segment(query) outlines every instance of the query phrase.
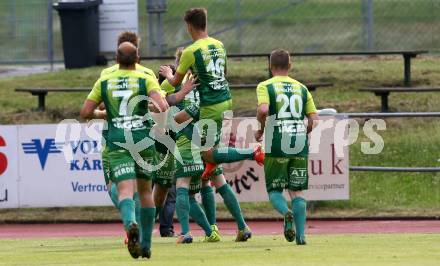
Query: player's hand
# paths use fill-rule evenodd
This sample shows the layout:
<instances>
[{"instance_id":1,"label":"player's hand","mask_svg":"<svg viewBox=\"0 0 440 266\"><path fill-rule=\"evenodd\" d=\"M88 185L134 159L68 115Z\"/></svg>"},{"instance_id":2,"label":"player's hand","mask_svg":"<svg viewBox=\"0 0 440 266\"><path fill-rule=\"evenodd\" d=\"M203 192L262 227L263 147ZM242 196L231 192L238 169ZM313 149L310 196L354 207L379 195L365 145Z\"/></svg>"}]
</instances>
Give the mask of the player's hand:
<instances>
[{"instance_id":1,"label":"player's hand","mask_svg":"<svg viewBox=\"0 0 440 266\"><path fill-rule=\"evenodd\" d=\"M182 92L185 95L192 91L193 89L197 87L198 84L195 83L197 79L191 74L190 74L188 78L182 86L181 88Z\"/></svg>"},{"instance_id":2,"label":"player's hand","mask_svg":"<svg viewBox=\"0 0 440 266\"><path fill-rule=\"evenodd\" d=\"M264 132L263 130L259 130L255 131L254 135L257 142L261 142L263 138Z\"/></svg>"},{"instance_id":3,"label":"player's hand","mask_svg":"<svg viewBox=\"0 0 440 266\"><path fill-rule=\"evenodd\" d=\"M172 70L169 66L160 66L159 73L161 75L168 79L172 78L173 75Z\"/></svg>"}]
</instances>

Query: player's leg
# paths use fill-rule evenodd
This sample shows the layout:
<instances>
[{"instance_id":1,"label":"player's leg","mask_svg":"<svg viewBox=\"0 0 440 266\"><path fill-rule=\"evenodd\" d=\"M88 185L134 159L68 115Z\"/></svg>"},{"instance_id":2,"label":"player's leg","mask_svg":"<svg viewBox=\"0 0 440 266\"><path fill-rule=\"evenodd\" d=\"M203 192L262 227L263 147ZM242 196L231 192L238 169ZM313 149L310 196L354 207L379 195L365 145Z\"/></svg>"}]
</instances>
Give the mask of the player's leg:
<instances>
[{"instance_id":1,"label":"player's leg","mask_svg":"<svg viewBox=\"0 0 440 266\"><path fill-rule=\"evenodd\" d=\"M140 249L139 226L136 221L136 202L133 200L135 180L123 180L117 184L119 196L119 205L118 205L121 216L125 229L127 233L127 244L128 250L130 254L133 258L138 258L140 254Z\"/></svg>"},{"instance_id":2,"label":"player's leg","mask_svg":"<svg viewBox=\"0 0 440 266\"><path fill-rule=\"evenodd\" d=\"M292 208L293 212L296 231L296 236L295 240L298 245L306 245L305 236L306 212L306 200L303 194L303 191L308 189L308 156L302 157L295 157L290 159L289 172L289 178L288 183L289 193L291 197L292 201Z\"/></svg>"},{"instance_id":3,"label":"player's leg","mask_svg":"<svg viewBox=\"0 0 440 266\"><path fill-rule=\"evenodd\" d=\"M155 205L153 197L152 186L152 181L144 178L138 178L137 183L140 199L141 208L140 209L140 216L142 231L141 238L142 252L141 250L142 257L151 258L151 242L152 236L155 220Z\"/></svg>"},{"instance_id":4,"label":"player's leg","mask_svg":"<svg viewBox=\"0 0 440 266\"><path fill-rule=\"evenodd\" d=\"M201 191L202 183L198 176L193 176L190 185L190 217L203 229L205 233L205 237L204 242L217 242L221 240L218 231L214 231L209 222L206 215L204 210L196 200L195 195Z\"/></svg>"},{"instance_id":5,"label":"player's leg","mask_svg":"<svg viewBox=\"0 0 440 266\"><path fill-rule=\"evenodd\" d=\"M283 195L283 191L287 186L287 179L288 174L289 158L284 158L266 157L265 159L264 166L266 187L269 197L270 201L275 210L281 214L284 218L284 235L287 241L291 242L295 240L295 236L294 219L292 211L289 209L287 201Z\"/></svg>"},{"instance_id":6,"label":"player's leg","mask_svg":"<svg viewBox=\"0 0 440 266\"><path fill-rule=\"evenodd\" d=\"M153 195L152 181L154 176L153 172L140 166L141 165L136 165L137 187L139 194L141 208L140 209L140 220L142 229L141 234L141 253L142 257L151 258L151 242L153 230L155 222L155 215L156 211L155 206ZM142 151L140 155L142 156L143 160L148 162L152 164L152 165L156 165L157 160L155 153L155 148L151 149L147 149Z\"/></svg>"},{"instance_id":7,"label":"player's leg","mask_svg":"<svg viewBox=\"0 0 440 266\"><path fill-rule=\"evenodd\" d=\"M169 188L173 185L174 181L174 176L175 168L174 157L171 153L165 154L160 152L156 152L156 159L160 162L166 160L161 168L156 171L153 181L155 185L154 186L154 192L153 190L155 205L156 203L156 220L163 207L166 200Z\"/></svg>"},{"instance_id":8,"label":"player's leg","mask_svg":"<svg viewBox=\"0 0 440 266\"><path fill-rule=\"evenodd\" d=\"M191 177L178 177L176 181L176 212L179 222L181 226L181 233L177 239L177 243L192 243L192 237L190 232L189 217L190 210L189 193L189 188Z\"/></svg>"},{"instance_id":9,"label":"player's leg","mask_svg":"<svg viewBox=\"0 0 440 266\"><path fill-rule=\"evenodd\" d=\"M219 233L218 226L217 228L216 213L216 209L215 194L213 189L211 185L211 181L209 180L202 180L201 197L203 207L206 214L206 216L213 230Z\"/></svg>"},{"instance_id":10,"label":"player's leg","mask_svg":"<svg viewBox=\"0 0 440 266\"><path fill-rule=\"evenodd\" d=\"M139 230L135 218L135 202L133 199L136 174L134 166L135 164L134 160L130 156L129 152L117 150L109 152L108 156L110 169L110 180L117 185L118 195L118 208L126 231L128 236L128 248L130 255L134 258L139 257L140 246L139 243Z\"/></svg>"},{"instance_id":11,"label":"player's leg","mask_svg":"<svg viewBox=\"0 0 440 266\"><path fill-rule=\"evenodd\" d=\"M252 234L250 229L247 225L245 221L237 198L230 185L227 183L223 174L219 173L214 176L212 180L217 190L223 199L224 203L231 214L234 218L237 224L238 230L236 241L238 242L247 241L247 239L251 238ZM220 172L217 169L216 172Z\"/></svg>"}]
</instances>

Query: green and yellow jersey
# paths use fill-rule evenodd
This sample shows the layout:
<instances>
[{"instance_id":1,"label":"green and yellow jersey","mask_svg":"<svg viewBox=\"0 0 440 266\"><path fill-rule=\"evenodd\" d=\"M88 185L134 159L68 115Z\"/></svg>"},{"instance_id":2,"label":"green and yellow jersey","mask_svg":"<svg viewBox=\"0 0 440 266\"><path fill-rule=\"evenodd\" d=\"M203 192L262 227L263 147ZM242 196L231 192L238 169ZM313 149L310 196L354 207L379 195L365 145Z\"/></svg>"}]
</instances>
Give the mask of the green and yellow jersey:
<instances>
[{"instance_id":1,"label":"green and yellow jersey","mask_svg":"<svg viewBox=\"0 0 440 266\"><path fill-rule=\"evenodd\" d=\"M193 74L197 76L198 89L200 96L200 106L207 106L223 102L231 99L231 96L228 83L225 77L225 71L227 62L226 51L222 42L210 37L198 40L191 45L185 48L182 53L177 71L180 75L185 75L189 69Z\"/></svg>"},{"instance_id":2,"label":"green and yellow jersey","mask_svg":"<svg viewBox=\"0 0 440 266\"><path fill-rule=\"evenodd\" d=\"M156 77L154 71L150 69L139 64L136 64L136 71L144 72L145 74L153 76L155 79ZM116 64L112 66L104 69L101 72L100 77L102 77L118 70L119 70L119 64Z\"/></svg>"},{"instance_id":3,"label":"green and yellow jersey","mask_svg":"<svg viewBox=\"0 0 440 266\"><path fill-rule=\"evenodd\" d=\"M155 77L135 70L120 70L118 69L100 78L95 84L87 99L91 100L97 103L104 102L107 112L108 131L107 134L107 146L110 151L121 148L113 143L118 142L125 143L125 133L129 132L133 135L133 139L135 143L147 137L152 125L149 119L142 121L143 116L148 113L148 105L146 99L141 99L133 106L131 106L131 100L138 96L146 96L153 91L161 92L160 87Z\"/></svg>"},{"instance_id":4,"label":"green and yellow jersey","mask_svg":"<svg viewBox=\"0 0 440 266\"><path fill-rule=\"evenodd\" d=\"M307 130L304 123L304 119L307 114L316 113L317 111L312 97L306 86L295 80L287 76L277 76L260 83L257 88L257 94L258 104L269 104L269 115L266 121L265 139L266 141L266 155L270 157L281 157L304 156L308 154L307 135ZM290 144L289 150L295 147L302 147L301 150L296 151L292 155L285 146Z\"/></svg>"}]
</instances>

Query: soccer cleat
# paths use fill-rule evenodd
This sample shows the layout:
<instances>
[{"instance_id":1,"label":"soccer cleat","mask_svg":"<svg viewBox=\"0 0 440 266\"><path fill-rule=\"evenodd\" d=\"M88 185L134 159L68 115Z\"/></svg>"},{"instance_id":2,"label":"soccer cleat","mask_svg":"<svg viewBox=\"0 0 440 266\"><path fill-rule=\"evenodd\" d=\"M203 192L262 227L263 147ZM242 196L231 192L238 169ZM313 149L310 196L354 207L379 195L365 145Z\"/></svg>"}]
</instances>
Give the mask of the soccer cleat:
<instances>
[{"instance_id":1,"label":"soccer cleat","mask_svg":"<svg viewBox=\"0 0 440 266\"><path fill-rule=\"evenodd\" d=\"M216 169L217 165L213 163L205 162L205 168L203 173L201 177L202 180L208 180L212 174L215 169Z\"/></svg>"},{"instance_id":2,"label":"soccer cleat","mask_svg":"<svg viewBox=\"0 0 440 266\"><path fill-rule=\"evenodd\" d=\"M193 242L193 238L191 234L192 233L188 233L183 235L182 234L177 237L177 239L176 243L179 244L188 244Z\"/></svg>"},{"instance_id":3,"label":"soccer cleat","mask_svg":"<svg viewBox=\"0 0 440 266\"><path fill-rule=\"evenodd\" d=\"M260 145L255 148L253 158L260 166L264 165L265 154L263 150L261 145Z\"/></svg>"},{"instance_id":4,"label":"soccer cleat","mask_svg":"<svg viewBox=\"0 0 440 266\"><path fill-rule=\"evenodd\" d=\"M128 235L128 245L127 243L128 250L131 256L136 259L140 256L141 248L140 244L139 231L137 224L133 223L134 224L131 224L129 229L127 233Z\"/></svg>"},{"instance_id":5,"label":"soccer cleat","mask_svg":"<svg viewBox=\"0 0 440 266\"><path fill-rule=\"evenodd\" d=\"M148 248L142 248L141 254L142 258L145 258L150 259L151 257L151 250Z\"/></svg>"},{"instance_id":6,"label":"soccer cleat","mask_svg":"<svg viewBox=\"0 0 440 266\"><path fill-rule=\"evenodd\" d=\"M245 228L246 229L240 230L237 232L237 236L235 242L245 242L252 237L252 233L249 227L246 226Z\"/></svg>"},{"instance_id":7,"label":"soccer cleat","mask_svg":"<svg viewBox=\"0 0 440 266\"><path fill-rule=\"evenodd\" d=\"M211 225L211 230L214 231L220 236L220 233L217 225L216 224L212 224L214 225Z\"/></svg>"},{"instance_id":8,"label":"soccer cleat","mask_svg":"<svg viewBox=\"0 0 440 266\"><path fill-rule=\"evenodd\" d=\"M212 232L210 236L205 236L205 237L203 241L204 242L217 242L221 241L221 238L218 232L218 231L211 230L213 231Z\"/></svg>"},{"instance_id":9,"label":"soccer cleat","mask_svg":"<svg viewBox=\"0 0 440 266\"><path fill-rule=\"evenodd\" d=\"M306 245L305 236L297 236L295 240L296 240L296 244L299 245Z\"/></svg>"},{"instance_id":10,"label":"soccer cleat","mask_svg":"<svg viewBox=\"0 0 440 266\"><path fill-rule=\"evenodd\" d=\"M285 239L289 242L293 242L295 239L295 235L296 235L294 227L294 219L293 215L290 211L288 212L287 212L284 218L284 233Z\"/></svg>"}]
</instances>

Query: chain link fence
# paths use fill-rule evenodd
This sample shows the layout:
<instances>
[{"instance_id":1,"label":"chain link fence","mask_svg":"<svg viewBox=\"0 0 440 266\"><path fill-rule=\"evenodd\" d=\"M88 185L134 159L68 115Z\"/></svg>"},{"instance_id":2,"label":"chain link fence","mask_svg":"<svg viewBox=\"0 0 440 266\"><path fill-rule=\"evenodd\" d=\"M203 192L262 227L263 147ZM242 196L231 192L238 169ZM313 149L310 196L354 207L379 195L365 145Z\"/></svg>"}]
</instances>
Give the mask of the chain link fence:
<instances>
[{"instance_id":1,"label":"chain link fence","mask_svg":"<svg viewBox=\"0 0 440 266\"><path fill-rule=\"evenodd\" d=\"M139 0L139 32L142 38L142 53L147 56L172 55L176 47L187 45L191 43L182 18L185 10L191 7L203 6L207 8L209 13L209 29L210 35L223 41L229 53L266 53L275 48L282 47L294 52L330 52L400 50L427 50L438 53L440 46L440 0L273 0L269 1L249 0L167 0L167 10L163 13L148 13L146 0ZM58 15L51 7L52 0L0 0L0 62L49 62L52 57L56 60L62 60L62 48L60 26Z\"/></svg>"}]
</instances>

